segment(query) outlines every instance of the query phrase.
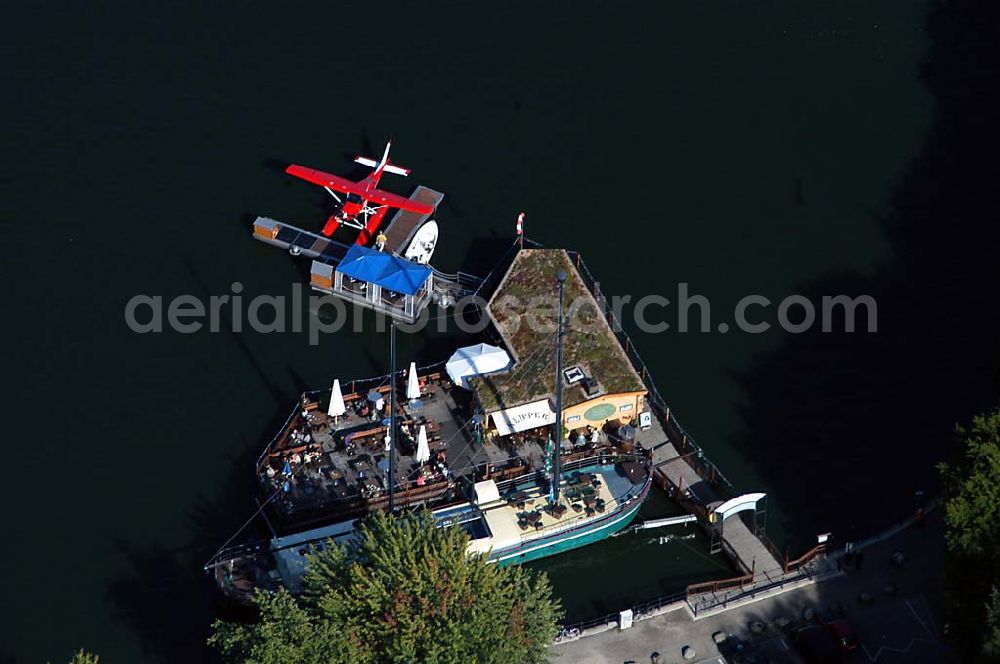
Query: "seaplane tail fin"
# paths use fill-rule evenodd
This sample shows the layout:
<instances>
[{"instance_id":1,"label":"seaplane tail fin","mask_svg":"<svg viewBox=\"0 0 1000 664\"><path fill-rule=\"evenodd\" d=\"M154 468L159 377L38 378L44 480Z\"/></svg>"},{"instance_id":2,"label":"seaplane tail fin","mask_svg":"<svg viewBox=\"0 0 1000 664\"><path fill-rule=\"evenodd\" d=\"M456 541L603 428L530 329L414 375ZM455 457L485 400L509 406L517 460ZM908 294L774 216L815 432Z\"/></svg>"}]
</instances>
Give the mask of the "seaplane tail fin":
<instances>
[{"instance_id":1,"label":"seaplane tail fin","mask_svg":"<svg viewBox=\"0 0 1000 664\"><path fill-rule=\"evenodd\" d=\"M409 175L410 170L405 168L390 164L389 159L389 154L391 146L391 138L387 143L381 160L377 162L373 159L360 156L356 157L355 162L364 165L373 167L375 170L373 174L378 176L383 171L405 176Z\"/></svg>"},{"instance_id":2,"label":"seaplane tail fin","mask_svg":"<svg viewBox=\"0 0 1000 664\"><path fill-rule=\"evenodd\" d=\"M386 172L396 174L396 175L407 176L411 173L410 169L405 168L389 163L387 163L383 169ZM368 167L375 168L378 166L378 162L373 159L359 155L353 160L357 163Z\"/></svg>"}]
</instances>

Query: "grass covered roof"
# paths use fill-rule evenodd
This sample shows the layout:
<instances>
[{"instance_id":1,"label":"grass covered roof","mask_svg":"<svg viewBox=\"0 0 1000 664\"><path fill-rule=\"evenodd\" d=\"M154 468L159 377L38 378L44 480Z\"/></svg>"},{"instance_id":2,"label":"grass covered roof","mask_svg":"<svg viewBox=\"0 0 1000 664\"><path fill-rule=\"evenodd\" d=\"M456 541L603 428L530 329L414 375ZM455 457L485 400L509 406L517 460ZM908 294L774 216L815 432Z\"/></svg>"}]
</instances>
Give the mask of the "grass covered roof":
<instances>
[{"instance_id":1,"label":"grass covered roof","mask_svg":"<svg viewBox=\"0 0 1000 664\"><path fill-rule=\"evenodd\" d=\"M514 358L515 364L510 372L471 378L470 382L484 408L488 412L554 396L555 384L555 357L558 308L558 284L555 276L560 270L567 274L564 304L565 329L563 359L564 370L578 364L586 375L595 379L604 393L636 392L645 391L645 387L565 250L559 249L523 249L518 253L486 308L494 324ZM589 400L578 384L563 388L564 408Z\"/></svg>"}]
</instances>

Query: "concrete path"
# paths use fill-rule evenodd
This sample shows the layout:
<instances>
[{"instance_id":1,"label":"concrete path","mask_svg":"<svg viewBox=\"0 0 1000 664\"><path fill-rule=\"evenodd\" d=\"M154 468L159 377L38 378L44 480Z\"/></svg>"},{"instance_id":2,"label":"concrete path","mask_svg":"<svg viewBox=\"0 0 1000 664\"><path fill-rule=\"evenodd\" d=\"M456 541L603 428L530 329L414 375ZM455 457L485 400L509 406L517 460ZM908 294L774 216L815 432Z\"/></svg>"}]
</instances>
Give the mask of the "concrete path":
<instances>
[{"instance_id":1,"label":"concrete path","mask_svg":"<svg viewBox=\"0 0 1000 664\"><path fill-rule=\"evenodd\" d=\"M556 664L626 663L647 664L654 652L660 653L660 664L684 663L681 654L683 646L693 647L697 655L691 662L719 662L719 653L712 636L721 630L749 641L766 652L771 662L802 662L789 644L788 631L806 622L807 609L828 617L845 616L860 634L861 648L845 659L845 663L901 664L911 662L958 662L955 653L941 641L940 620L931 607L940 605L943 589L939 572L944 566L943 528L936 513L920 528L912 528L865 550L862 570L851 571L696 620L683 608L638 622L624 632L616 628L552 647L552 661ZM906 553L906 564L901 568L894 566L890 559L896 550ZM868 593L871 601L861 602L860 593Z\"/></svg>"}]
</instances>

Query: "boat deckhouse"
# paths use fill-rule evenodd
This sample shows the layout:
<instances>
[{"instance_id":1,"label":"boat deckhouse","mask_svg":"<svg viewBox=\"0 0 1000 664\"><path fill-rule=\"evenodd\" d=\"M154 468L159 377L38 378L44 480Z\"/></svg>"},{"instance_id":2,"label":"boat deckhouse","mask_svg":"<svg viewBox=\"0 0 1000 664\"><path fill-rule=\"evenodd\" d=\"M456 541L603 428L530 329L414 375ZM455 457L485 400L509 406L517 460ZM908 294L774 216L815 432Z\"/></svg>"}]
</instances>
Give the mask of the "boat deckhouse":
<instances>
[{"instance_id":1,"label":"boat deckhouse","mask_svg":"<svg viewBox=\"0 0 1000 664\"><path fill-rule=\"evenodd\" d=\"M433 271L430 267L384 252L353 244L340 262L335 266L317 261L313 262L311 276L313 286L353 303L375 309L403 321L413 323L430 300L433 290Z\"/></svg>"},{"instance_id":2,"label":"boat deckhouse","mask_svg":"<svg viewBox=\"0 0 1000 664\"><path fill-rule=\"evenodd\" d=\"M646 388L565 250L523 249L517 254L487 306L488 314L515 362L511 369L485 375L469 376L466 380L485 416L484 427L488 436L535 435L543 442L556 418L554 403L555 346L558 308L557 271L566 272L563 392L563 429L570 441L560 441L565 446L573 443L575 438L601 431L616 435L620 425L631 424L645 407Z\"/></svg>"}]
</instances>

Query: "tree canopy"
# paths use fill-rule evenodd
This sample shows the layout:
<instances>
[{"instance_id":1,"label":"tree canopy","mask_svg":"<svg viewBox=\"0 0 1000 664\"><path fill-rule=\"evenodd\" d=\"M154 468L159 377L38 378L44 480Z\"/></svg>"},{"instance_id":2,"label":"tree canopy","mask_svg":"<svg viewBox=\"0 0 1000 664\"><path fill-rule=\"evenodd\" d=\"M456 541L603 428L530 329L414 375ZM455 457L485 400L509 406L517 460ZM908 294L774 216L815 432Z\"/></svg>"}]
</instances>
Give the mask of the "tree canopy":
<instances>
[{"instance_id":1,"label":"tree canopy","mask_svg":"<svg viewBox=\"0 0 1000 664\"><path fill-rule=\"evenodd\" d=\"M981 653L992 660L1000 660L1000 558L996 555L1000 548L1000 407L991 412L975 417L970 428L957 427L958 450L956 460L951 464L941 464L940 469L944 483L946 538L953 565L950 573L956 626L964 640L981 644Z\"/></svg>"},{"instance_id":2,"label":"tree canopy","mask_svg":"<svg viewBox=\"0 0 1000 664\"><path fill-rule=\"evenodd\" d=\"M947 538L949 549L959 556L977 557L1000 550L1000 444L1000 407L991 412L975 417L971 428L956 427L960 446L958 461L954 465L942 464L941 469L945 483L945 508L948 527Z\"/></svg>"},{"instance_id":3,"label":"tree canopy","mask_svg":"<svg viewBox=\"0 0 1000 664\"><path fill-rule=\"evenodd\" d=\"M261 618L248 626L217 621L210 642L231 662L262 664L374 663L395 662L528 664L545 660L562 612L545 576L517 566L500 568L479 555L466 556L467 536L459 526L437 528L428 512L393 518L378 513L360 525L357 539L347 548L329 544L311 554L301 596L293 597L286 591L258 592L255 601Z\"/></svg>"}]
</instances>

